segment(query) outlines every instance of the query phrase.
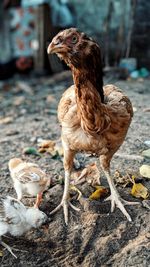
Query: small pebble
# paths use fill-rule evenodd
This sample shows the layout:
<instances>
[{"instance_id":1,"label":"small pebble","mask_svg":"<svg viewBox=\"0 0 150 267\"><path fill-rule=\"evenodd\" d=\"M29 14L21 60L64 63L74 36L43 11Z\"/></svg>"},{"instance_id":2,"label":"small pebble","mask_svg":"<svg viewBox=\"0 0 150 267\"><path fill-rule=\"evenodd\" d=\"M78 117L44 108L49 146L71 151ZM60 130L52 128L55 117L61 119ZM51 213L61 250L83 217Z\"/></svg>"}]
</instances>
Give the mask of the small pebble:
<instances>
[{"instance_id":1,"label":"small pebble","mask_svg":"<svg viewBox=\"0 0 150 267\"><path fill-rule=\"evenodd\" d=\"M150 158L150 149L146 149L148 150L144 150L142 153L143 156L146 157Z\"/></svg>"},{"instance_id":2,"label":"small pebble","mask_svg":"<svg viewBox=\"0 0 150 267\"><path fill-rule=\"evenodd\" d=\"M140 173L143 177L150 178L150 165L142 165L139 170L140 170Z\"/></svg>"},{"instance_id":3,"label":"small pebble","mask_svg":"<svg viewBox=\"0 0 150 267\"><path fill-rule=\"evenodd\" d=\"M144 140L144 144L148 146L149 148L150 146L150 140L146 140L145 142Z\"/></svg>"}]
</instances>

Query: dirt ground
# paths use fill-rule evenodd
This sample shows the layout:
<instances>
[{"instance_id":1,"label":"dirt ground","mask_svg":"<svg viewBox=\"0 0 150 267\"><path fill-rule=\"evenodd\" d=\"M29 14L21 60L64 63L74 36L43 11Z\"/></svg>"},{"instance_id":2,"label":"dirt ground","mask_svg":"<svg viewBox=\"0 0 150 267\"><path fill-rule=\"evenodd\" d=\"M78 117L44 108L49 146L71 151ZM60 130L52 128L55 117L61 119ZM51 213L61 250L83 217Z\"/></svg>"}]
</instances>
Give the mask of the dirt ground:
<instances>
[{"instance_id":1,"label":"dirt ground","mask_svg":"<svg viewBox=\"0 0 150 267\"><path fill-rule=\"evenodd\" d=\"M150 266L150 211L142 206L142 200L138 200L141 204L137 206L127 206L128 211L132 217L133 221L129 223L120 211L116 208L114 212L110 214L110 203L102 200L92 201L88 201L88 196L94 190L89 185L83 184L80 188L83 194L81 201L73 200L74 204L82 210L78 213L70 209L69 216L69 224L67 228L64 223L62 209L50 218L50 223L28 233L24 236L17 238L3 237L4 241L18 250L14 251L18 258L16 259L7 251L1 247L0 266L3 267L73 267L103 267L108 266L119 267L146 267ZM8 163L9 159L16 156L39 164L55 182L44 195L43 203L40 208L49 216L50 211L60 202L63 191L63 185L57 182L60 174L63 176L63 166L61 156L55 157L47 153L43 154L41 157L34 155L25 155L23 152L24 148L31 146L37 148L37 144L40 139L48 139L55 140L60 138L60 128L57 119L57 105L63 91L72 83L69 71L47 78L19 77L4 83L0 82L0 188L1 196L9 195L16 196L8 170ZM126 139L124 143L112 160L111 169L113 173L117 169L123 174L129 171L133 174L137 174L140 166L144 163L148 162L148 159L142 157L141 152L148 147L143 142L149 139L149 120L150 79L140 81L114 81L119 87L123 89L130 98L133 104L134 110L134 117ZM78 168L82 167L90 162L94 162L96 158L77 154ZM118 186L119 192L125 199L135 201L135 199L130 195L131 187L122 188ZM143 179L142 183L150 190L150 181ZM108 187L106 180L102 175L102 184ZM24 199L23 203L32 203L28 199Z\"/></svg>"}]
</instances>

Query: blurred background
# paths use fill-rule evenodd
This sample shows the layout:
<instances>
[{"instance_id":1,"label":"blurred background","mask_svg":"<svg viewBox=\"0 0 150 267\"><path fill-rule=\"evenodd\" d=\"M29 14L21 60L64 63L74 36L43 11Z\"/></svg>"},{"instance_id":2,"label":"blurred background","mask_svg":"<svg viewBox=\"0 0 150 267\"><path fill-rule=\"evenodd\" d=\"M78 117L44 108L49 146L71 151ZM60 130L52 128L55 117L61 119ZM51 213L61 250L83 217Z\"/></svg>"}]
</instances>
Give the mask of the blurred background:
<instances>
[{"instance_id":1,"label":"blurred background","mask_svg":"<svg viewBox=\"0 0 150 267\"><path fill-rule=\"evenodd\" d=\"M60 144L61 129L57 117L58 104L62 95L67 88L73 84L71 72L55 55L47 56L47 47L55 34L66 28L75 27L97 40L101 48L103 56L103 62L104 84L113 83L127 94L132 103L134 114L130 129L124 143L115 155L111 165L112 173L122 196L126 199L130 198L131 186L127 183L132 179L133 187L137 178L139 188L143 188L139 193L145 200L139 199L141 205L136 208L129 207L129 213L132 212L134 223L127 223L116 209L114 213L108 216L109 206L102 205L104 200L89 202L87 198L81 202L81 213L69 213L70 221L69 228L64 227L62 221L62 212L58 213L58 218L50 218L49 225L28 233L25 237L9 239L8 244L14 249L18 259L14 258L0 247L0 267L16 266L34 267L52 266L67 267L71 266L80 267L113 266L148 267L150 259L149 242L150 238L149 227L149 219L150 199L146 199L150 190L150 98L150 0L0 0L0 193L3 197L7 194L16 197L8 168L8 163L11 158L18 157L28 162L36 162L51 178L52 187L49 192L45 192L45 201L41 207L44 212L49 216L49 212L59 203L63 190L64 173L62 153L62 148ZM90 163L94 163L96 158L91 155L85 155L79 153L74 162L75 168L79 171ZM87 183L83 183L83 196L89 197L93 190ZM45 142L50 145L40 147ZM142 168L144 176L138 172ZM106 185L102 175L102 185Z\"/></svg>"},{"instance_id":2,"label":"blurred background","mask_svg":"<svg viewBox=\"0 0 150 267\"><path fill-rule=\"evenodd\" d=\"M56 33L61 30L70 27L76 27L85 32L97 40L102 48L104 65L104 73L113 72L118 73L119 78L144 78L149 76L150 62L150 33L150 1L146 0L80 0L0 0L0 80L8 79L17 73L31 73L37 75L47 75L63 71L67 67L54 55L48 56L46 50L48 44Z\"/></svg>"}]
</instances>

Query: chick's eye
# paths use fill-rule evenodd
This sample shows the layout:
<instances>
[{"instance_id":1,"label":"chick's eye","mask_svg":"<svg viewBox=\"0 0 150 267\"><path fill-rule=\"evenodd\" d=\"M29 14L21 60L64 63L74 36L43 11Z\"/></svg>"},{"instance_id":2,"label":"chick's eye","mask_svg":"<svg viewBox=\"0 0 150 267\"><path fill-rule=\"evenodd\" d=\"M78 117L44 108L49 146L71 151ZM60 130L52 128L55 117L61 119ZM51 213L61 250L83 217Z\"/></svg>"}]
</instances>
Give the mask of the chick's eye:
<instances>
[{"instance_id":1,"label":"chick's eye","mask_svg":"<svg viewBox=\"0 0 150 267\"><path fill-rule=\"evenodd\" d=\"M41 223L41 219L37 219L36 223L38 224Z\"/></svg>"},{"instance_id":2,"label":"chick's eye","mask_svg":"<svg viewBox=\"0 0 150 267\"><path fill-rule=\"evenodd\" d=\"M77 36L75 35L73 35L71 41L74 45L77 41Z\"/></svg>"}]
</instances>

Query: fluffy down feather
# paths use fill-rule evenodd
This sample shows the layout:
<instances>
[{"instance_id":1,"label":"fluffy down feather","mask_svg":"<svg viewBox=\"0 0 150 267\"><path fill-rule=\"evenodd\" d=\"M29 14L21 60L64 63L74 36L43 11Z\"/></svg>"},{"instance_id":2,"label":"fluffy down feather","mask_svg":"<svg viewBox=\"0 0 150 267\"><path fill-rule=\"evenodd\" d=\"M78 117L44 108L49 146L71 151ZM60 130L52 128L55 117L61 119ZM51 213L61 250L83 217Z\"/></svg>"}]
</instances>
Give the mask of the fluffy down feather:
<instances>
[{"instance_id":1,"label":"fluffy down feather","mask_svg":"<svg viewBox=\"0 0 150 267\"><path fill-rule=\"evenodd\" d=\"M28 162L24 162L20 159L18 158L14 158L9 161L9 168L11 176L13 180L18 199L21 200L23 195L24 194L28 194L32 196L37 196L36 208L40 203L43 191L50 185L50 179L49 179L44 171L40 169L40 167L36 164Z\"/></svg>"},{"instance_id":2,"label":"fluffy down feather","mask_svg":"<svg viewBox=\"0 0 150 267\"><path fill-rule=\"evenodd\" d=\"M10 253L16 258L17 258L15 254L13 253L11 248L5 243L2 240L2 236L8 233L9 233L13 236L21 236L32 228L38 228L44 223L47 221L47 215L38 209L34 208L26 208L20 201L9 196L8 196L3 199L0 199L0 244L10 251Z\"/></svg>"}]
</instances>

